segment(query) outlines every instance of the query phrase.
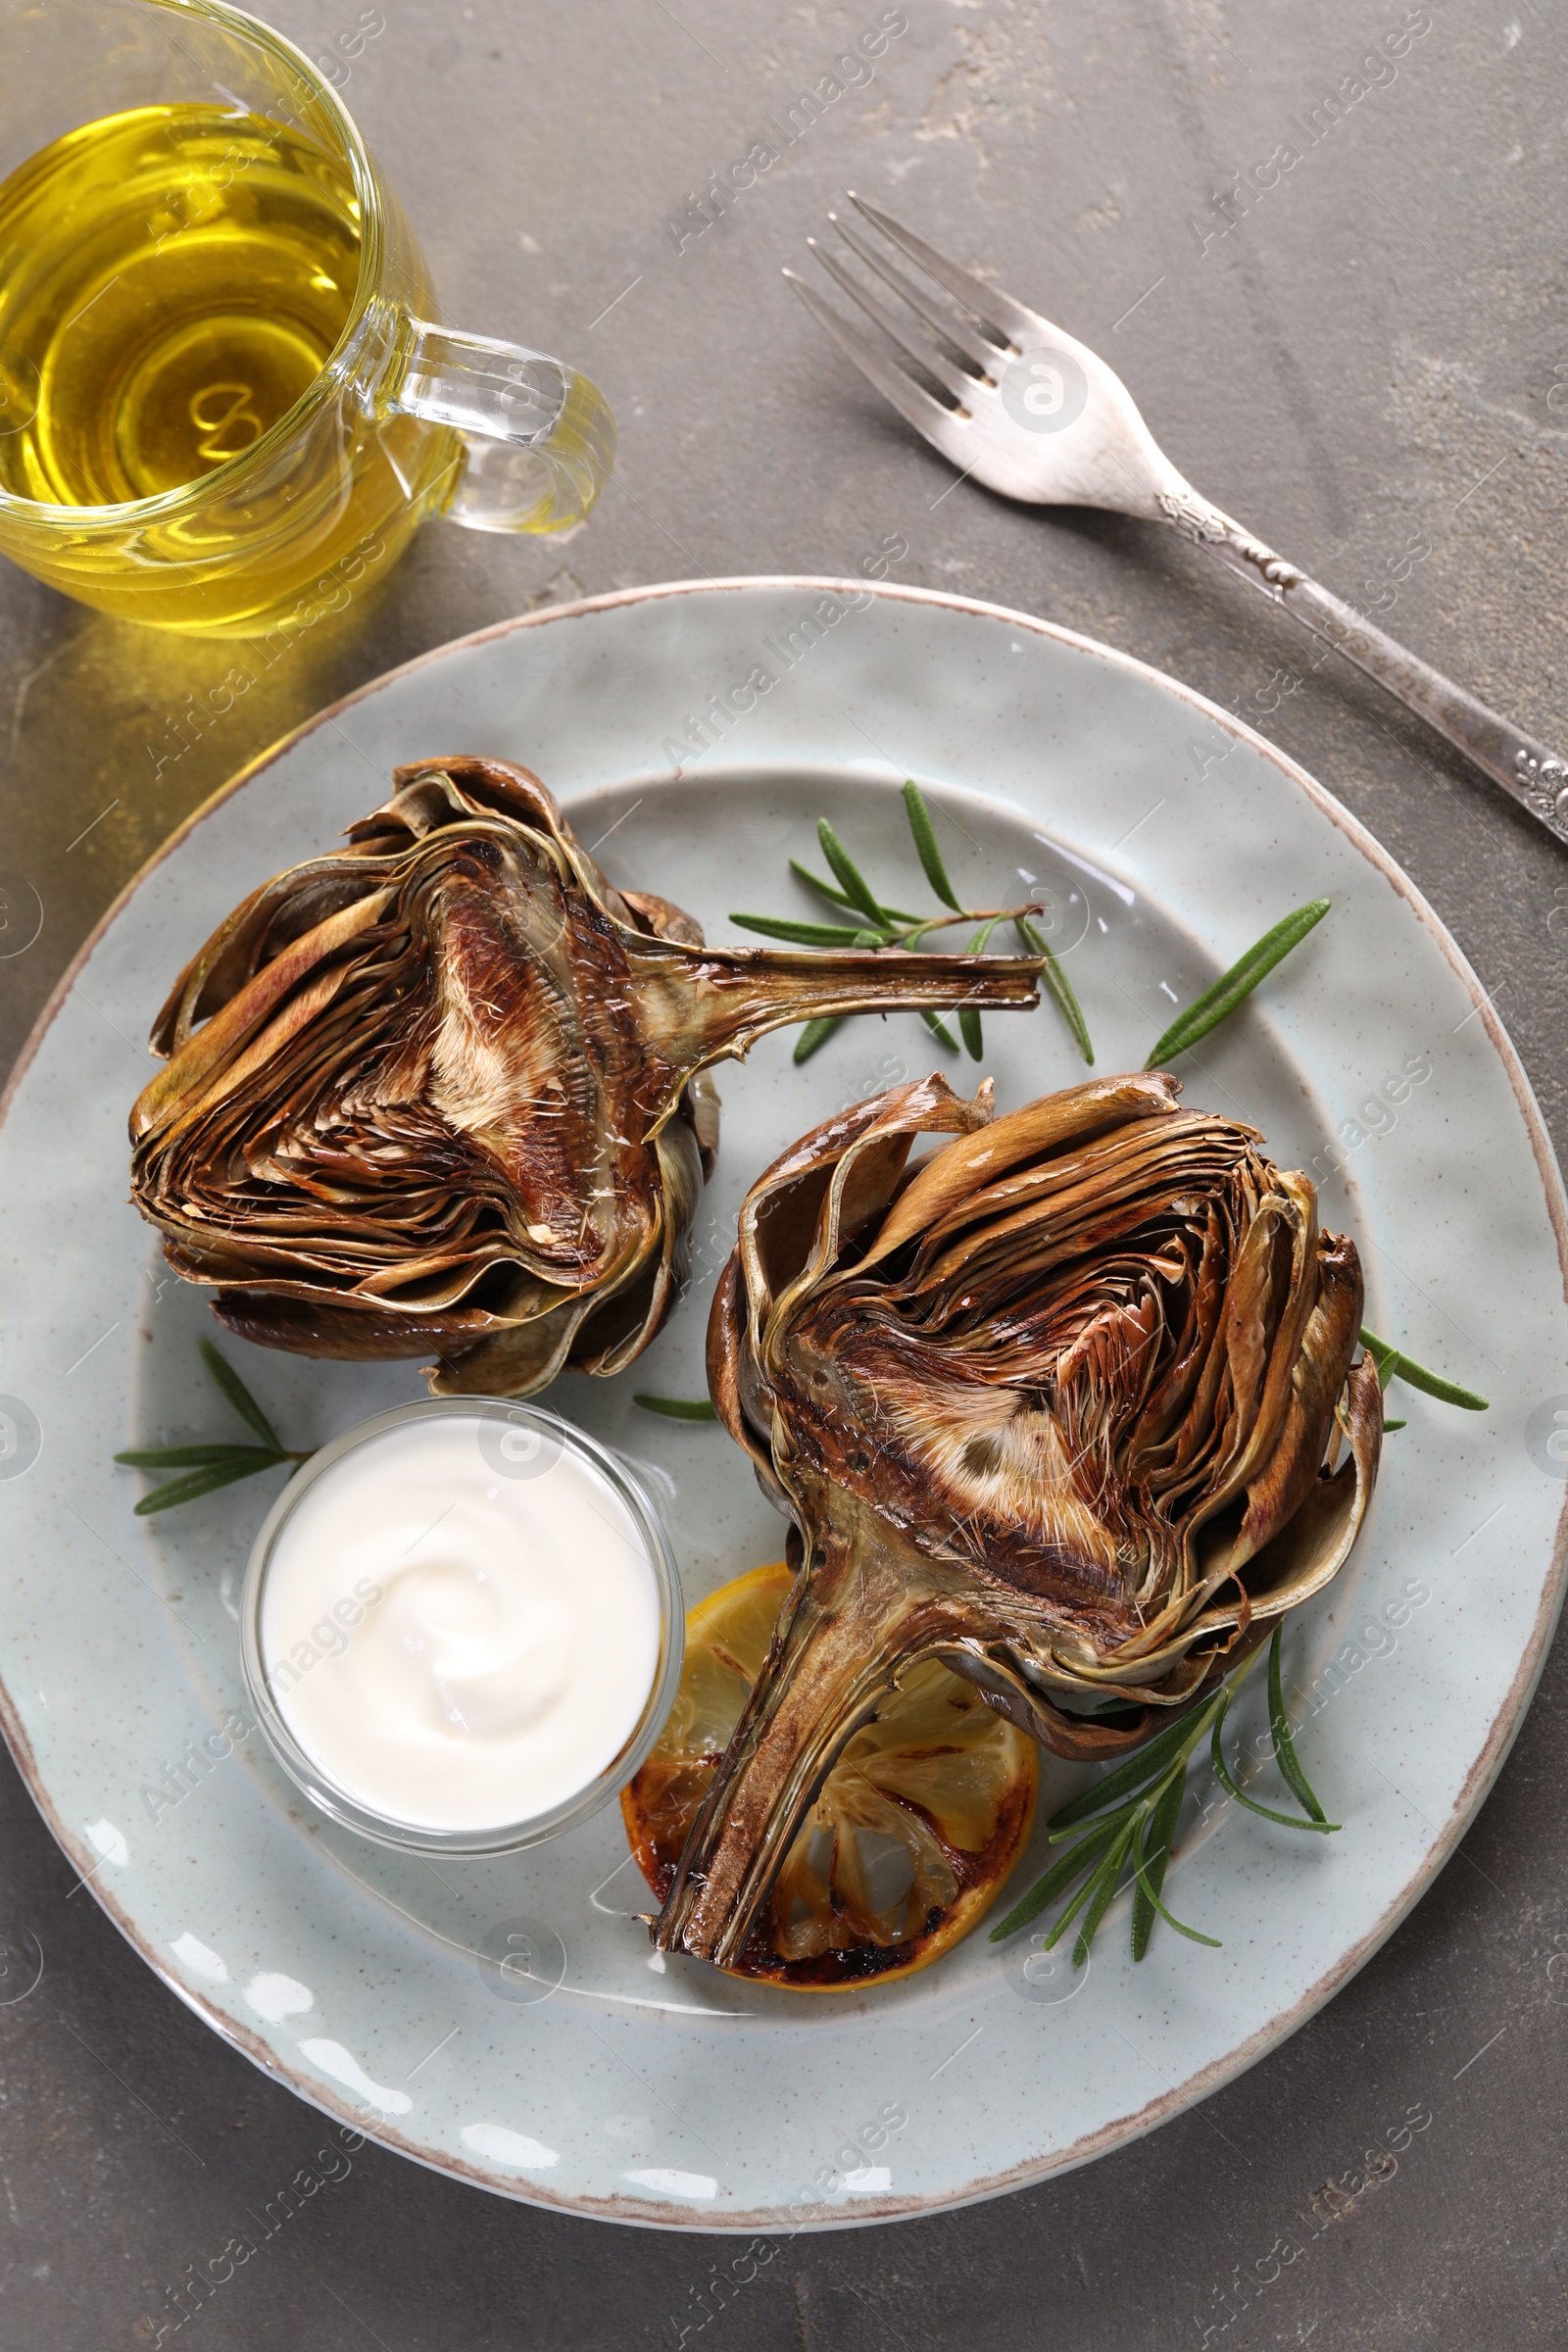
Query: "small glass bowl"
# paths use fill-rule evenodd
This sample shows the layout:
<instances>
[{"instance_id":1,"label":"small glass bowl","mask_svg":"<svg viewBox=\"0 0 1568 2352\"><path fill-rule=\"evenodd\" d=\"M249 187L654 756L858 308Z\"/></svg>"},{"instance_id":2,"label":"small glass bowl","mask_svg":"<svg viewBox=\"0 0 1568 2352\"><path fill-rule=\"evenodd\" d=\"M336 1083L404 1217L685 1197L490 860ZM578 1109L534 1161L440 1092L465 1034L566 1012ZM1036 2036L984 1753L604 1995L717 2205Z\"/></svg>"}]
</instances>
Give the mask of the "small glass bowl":
<instances>
[{"instance_id":1,"label":"small glass bowl","mask_svg":"<svg viewBox=\"0 0 1568 2352\"><path fill-rule=\"evenodd\" d=\"M282 1769L310 1801L329 1818L378 1843L410 1852L483 1857L519 1851L573 1829L609 1803L636 1773L653 1748L675 1697L683 1659L684 1606L678 1568L669 1539L651 1500L624 1463L584 1433L540 1406L476 1397L416 1400L373 1416L323 1446L297 1473L265 1519L250 1553L241 1598L241 1652L244 1677L259 1726ZM638 1530L656 1592L660 1624L659 1655L648 1697L634 1730L611 1763L596 1779L549 1811L503 1827L451 1831L407 1823L372 1810L339 1787L302 1747L281 1715L269 1681L261 1642L262 1611L270 1565L281 1532L307 1493L360 1447L389 1430L453 1416L491 1424L498 1466L512 1475L544 1476L563 1453L575 1454L610 1485Z\"/></svg>"}]
</instances>

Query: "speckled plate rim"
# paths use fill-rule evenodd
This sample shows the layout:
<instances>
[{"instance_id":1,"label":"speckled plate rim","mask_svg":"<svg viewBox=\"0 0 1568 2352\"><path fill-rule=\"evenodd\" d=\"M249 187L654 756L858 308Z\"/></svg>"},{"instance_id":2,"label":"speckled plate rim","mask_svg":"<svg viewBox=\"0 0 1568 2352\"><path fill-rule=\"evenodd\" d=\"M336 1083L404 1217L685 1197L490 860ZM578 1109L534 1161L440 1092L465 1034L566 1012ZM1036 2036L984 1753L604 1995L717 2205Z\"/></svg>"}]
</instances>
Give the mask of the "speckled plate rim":
<instances>
[{"instance_id":1,"label":"speckled plate rim","mask_svg":"<svg viewBox=\"0 0 1568 2352\"><path fill-rule=\"evenodd\" d=\"M1465 990L1505 1075L1528 1135L1551 1223L1564 1291L1568 1297L1568 1204L1552 1145L1525 1071L1490 999L1446 927L1404 871L1360 821L1276 745L1177 678L1082 633L1004 606L938 590L807 573L651 583L505 619L448 642L379 675L307 719L254 758L185 818L107 907L52 990L0 1095L0 1128L56 1017L97 946L153 872L183 848L203 822L280 758L384 688L455 654L533 629L558 627L629 607L678 598L760 590L817 593L938 608L1049 639L1147 682L1187 706L1195 717L1256 752L1339 832L1404 901ZM800 2225L808 2230L863 2227L961 2208L1076 2169L1194 2106L1250 2068L1325 2005L1394 1933L1449 1859L1501 1769L1539 1681L1568 1585L1568 1495L1565 1492L1542 1596L1511 1682L1446 1822L1438 1828L1419 1863L1380 1917L1288 2007L1164 2093L1056 2151L937 2197L869 2197ZM36 1762L19 1707L0 1679L0 1730L50 1832L114 1925L172 1992L234 2048L331 2120L428 2168L517 2201L587 2217L705 2234L780 2230L777 2208L702 2216L622 2195L603 2205L430 2151L381 2117L372 2119L289 2062L288 2044L234 2021L174 1974L133 1917L93 1875L98 1858L62 1818Z\"/></svg>"}]
</instances>

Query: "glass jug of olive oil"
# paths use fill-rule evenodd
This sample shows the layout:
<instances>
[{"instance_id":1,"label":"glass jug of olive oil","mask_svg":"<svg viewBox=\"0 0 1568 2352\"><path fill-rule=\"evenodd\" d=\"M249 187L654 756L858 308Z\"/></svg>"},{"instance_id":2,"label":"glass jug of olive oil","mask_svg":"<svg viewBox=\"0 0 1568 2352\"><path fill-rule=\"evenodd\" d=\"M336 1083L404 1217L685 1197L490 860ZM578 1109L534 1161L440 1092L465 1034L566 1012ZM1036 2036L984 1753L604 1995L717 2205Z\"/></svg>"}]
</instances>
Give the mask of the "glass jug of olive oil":
<instances>
[{"instance_id":1,"label":"glass jug of olive oil","mask_svg":"<svg viewBox=\"0 0 1568 2352\"><path fill-rule=\"evenodd\" d=\"M0 130L0 552L79 601L154 625L247 636L306 624L373 567L385 567L427 513L489 530L555 531L582 518L613 462L613 418L594 385L544 354L435 326L429 278L411 230L330 85L280 35L213 0L55 0L11 12ZM36 153L37 127L53 110L67 122Z\"/></svg>"}]
</instances>

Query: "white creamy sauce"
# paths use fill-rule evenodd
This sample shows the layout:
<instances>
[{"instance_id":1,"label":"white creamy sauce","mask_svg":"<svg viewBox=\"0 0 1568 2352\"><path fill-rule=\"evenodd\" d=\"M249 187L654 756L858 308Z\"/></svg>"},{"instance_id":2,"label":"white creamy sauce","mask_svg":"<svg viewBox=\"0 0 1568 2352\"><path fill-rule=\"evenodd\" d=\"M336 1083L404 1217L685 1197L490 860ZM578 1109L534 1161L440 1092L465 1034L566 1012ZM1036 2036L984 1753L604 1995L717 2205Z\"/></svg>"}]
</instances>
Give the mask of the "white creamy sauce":
<instances>
[{"instance_id":1,"label":"white creamy sauce","mask_svg":"<svg viewBox=\"0 0 1568 2352\"><path fill-rule=\"evenodd\" d=\"M554 1809L604 1773L634 1732L652 1689L660 1652L660 1599L643 1539L628 1508L593 1463L566 1449L548 1466L496 1467L495 1423L449 1414L387 1431L345 1453L313 1484L280 1531L270 1559L259 1621L263 1656L273 1700L297 1742L339 1790L379 1815L415 1828L477 1832L521 1823Z\"/></svg>"}]
</instances>

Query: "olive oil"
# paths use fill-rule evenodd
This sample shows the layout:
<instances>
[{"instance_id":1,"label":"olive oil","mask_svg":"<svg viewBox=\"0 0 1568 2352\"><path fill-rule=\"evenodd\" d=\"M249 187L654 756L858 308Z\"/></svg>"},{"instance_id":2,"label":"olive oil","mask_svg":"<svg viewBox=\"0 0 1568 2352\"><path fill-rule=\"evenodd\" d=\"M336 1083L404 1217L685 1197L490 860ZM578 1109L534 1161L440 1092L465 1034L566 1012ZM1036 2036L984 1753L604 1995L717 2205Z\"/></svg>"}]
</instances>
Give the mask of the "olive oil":
<instances>
[{"instance_id":1,"label":"olive oil","mask_svg":"<svg viewBox=\"0 0 1568 2352\"><path fill-rule=\"evenodd\" d=\"M321 149L267 120L193 104L140 109L76 129L32 158L0 188L0 350L8 375L37 398L30 423L0 440L0 481L18 496L68 506L119 504L180 488L254 447L314 382L347 322L360 270L359 209L346 171Z\"/></svg>"},{"instance_id":2,"label":"olive oil","mask_svg":"<svg viewBox=\"0 0 1568 2352\"><path fill-rule=\"evenodd\" d=\"M0 186L0 490L28 505L0 504L0 549L74 597L151 625L249 636L302 627L350 601L360 579L382 576L424 514L453 493L464 447L450 428L376 410L368 360L322 372L355 317L363 262L361 214L348 162L295 129L242 109L186 102L138 108L85 124L34 155ZM378 189L379 292L425 315L433 299L419 253L392 200Z\"/></svg>"}]
</instances>

